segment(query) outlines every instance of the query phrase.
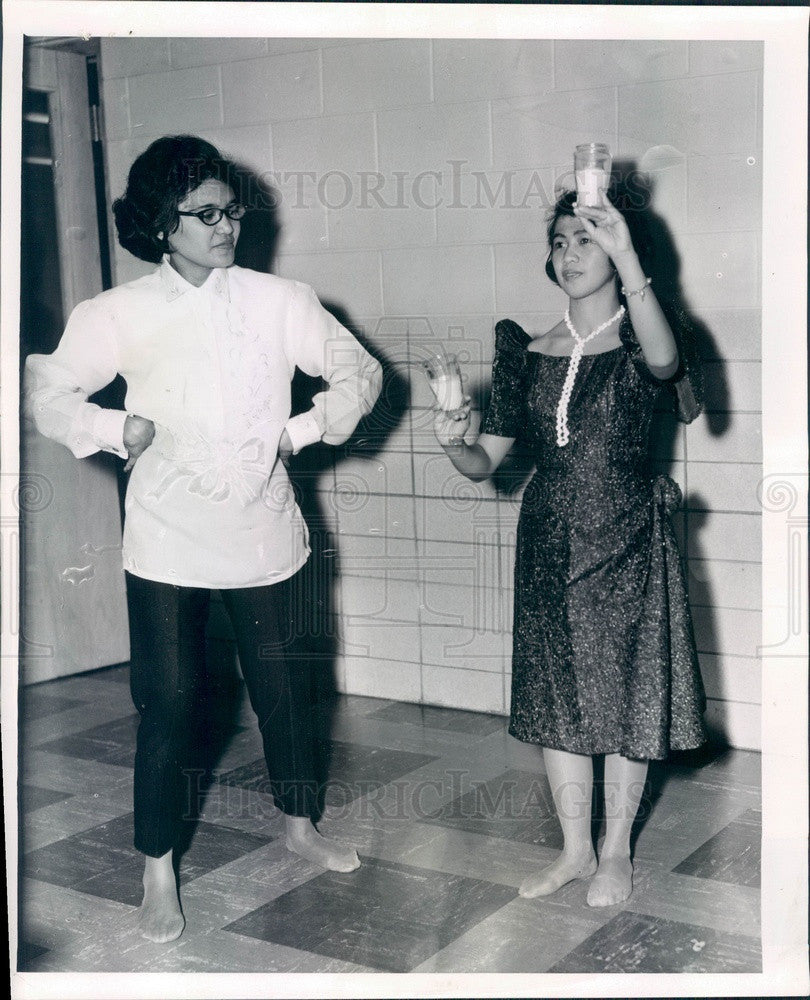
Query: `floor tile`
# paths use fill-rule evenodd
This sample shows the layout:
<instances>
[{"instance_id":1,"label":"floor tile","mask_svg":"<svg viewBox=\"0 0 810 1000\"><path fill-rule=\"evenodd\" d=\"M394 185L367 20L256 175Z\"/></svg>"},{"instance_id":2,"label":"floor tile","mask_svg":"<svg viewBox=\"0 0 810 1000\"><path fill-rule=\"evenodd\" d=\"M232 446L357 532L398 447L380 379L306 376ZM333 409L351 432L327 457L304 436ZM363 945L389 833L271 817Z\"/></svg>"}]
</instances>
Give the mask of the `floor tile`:
<instances>
[{"instance_id":1,"label":"floor tile","mask_svg":"<svg viewBox=\"0 0 810 1000\"><path fill-rule=\"evenodd\" d=\"M369 713L368 717L410 725L416 725L431 729L445 730L477 736L486 736L506 728L507 719L501 717L473 712L465 712L432 706L419 705L408 703L393 703Z\"/></svg>"},{"instance_id":2,"label":"floor tile","mask_svg":"<svg viewBox=\"0 0 810 1000\"><path fill-rule=\"evenodd\" d=\"M65 756L129 767L134 766L135 742L139 719L138 713L133 713L122 718L70 735L59 737L39 745L38 749L44 751Z\"/></svg>"},{"instance_id":3,"label":"floor tile","mask_svg":"<svg viewBox=\"0 0 810 1000\"><path fill-rule=\"evenodd\" d=\"M39 959L48 952L48 949L25 941L18 942L17 961L17 971L24 971L28 970L35 966Z\"/></svg>"},{"instance_id":4,"label":"floor tile","mask_svg":"<svg viewBox=\"0 0 810 1000\"><path fill-rule=\"evenodd\" d=\"M564 906L549 900L528 900L516 898L420 965L415 971L427 973L542 973L592 934L608 919L603 913L587 907Z\"/></svg>"},{"instance_id":5,"label":"floor tile","mask_svg":"<svg viewBox=\"0 0 810 1000\"><path fill-rule=\"evenodd\" d=\"M717 881L755 887L760 887L761 835L761 813L750 810L729 824L675 867L674 872Z\"/></svg>"},{"instance_id":6,"label":"floor tile","mask_svg":"<svg viewBox=\"0 0 810 1000\"><path fill-rule=\"evenodd\" d=\"M166 954L156 954L149 965L149 972L213 973L218 974L230 972L269 973L310 973L331 974L373 972L377 970L340 959L332 958L277 944L270 946L262 940L224 931L219 931L194 938L180 940L177 947Z\"/></svg>"},{"instance_id":7,"label":"floor tile","mask_svg":"<svg viewBox=\"0 0 810 1000\"><path fill-rule=\"evenodd\" d=\"M328 774L325 799L328 806L341 806L418 768L436 759L431 755L331 740L324 748L328 758ZM265 792L270 790L265 761L261 759L216 776L220 784L237 785L243 788Z\"/></svg>"},{"instance_id":8,"label":"floor tile","mask_svg":"<svg viewBox=\"0 0 810 1000\"><path fill-rule=\"evenodd\" d=\"M626 909L650 916L708 927L724 932L758 939L760 935L760 893L758 888L725 883L674 873L663 867L644 860L634 862L634 886L632 895L625 905Z\"/></svg>"},{"instance_id":9,"label":"floor tile","mask_svg":"<svg viewBox=\"0 0 810 1000\"><path fill-rule=\"evenodd\" d=\"M622 911L547 971L566 973L705 973L720 969L728 973L748 973L761 971L760 947L758 940L728 934L705 927Z\"/></svg>"},{"instance_id":10,"label":"floor tile","mask_svg":"<svg viewBox=\"0 0 810 1000\"><path fill-rule=\"evenodd\" d=\"M27 688L23 688L21 692L19 711L19 716L26 724L36 719L43 718L65 711L83 704L82 700L63 696L53 693L43 691L38 684Z\"/></svg>"},{"instance_id":11,"label":"floor tile","mask_svg":"<svg viewBox=\"0 0 810 1000\"><path fill-rule=\"evenodd\" d=\"M345 875L329 871L227 926L227 930L389 972L408 972L514 897L513 890L474 879L423 870L408 866L365 859L359 871Z\"/></svg>"},{"instance_id":12,"label":"floor tile","mask_svg":"<svg viewBox=\"0 0 810 1000\"><path fill-rule=\"evenodd\" d=\"M521 900L516 889L527 873L553 862L562 844L540 750L508 736L504 717L345 695L324 699L317 719L329 768L329 796L319 828L324 835L358 848L364 865L350 876L326 872L286 849L283 818L268 795L260 736L243 687L230 689L215 739L212 784L201 774L200 818L186 829L194 834L179 864L187 926L181 938L164 946L143 940L136 931L143 862L132 846L132 766L136 720L129 695L126 665L38 684L22 692L20 756L21 879L20 958L29 972L237 972L333 973L390 971L508 973L635 971L754 972L759 966L759 905L760 757L754 753L715 748L681 756L651 770L651 794L636 836L634 892L623 906L598 911L586 906L588 880L571 883L546 900Z\"/></svg>"},{"instance_id":13,"label":"floor tile","mask_svg":"<svg viewBox=\"0 0 810 1000\"><path fill-rule=\"evenodd\" d=\"M562 849L562 833L553 804L550 788L545 775L516 770L510 770L477 786L472 790L450 802L426 818L425 822L431 822L493 837L540 845L556 849Z\"/></svg>"},{"instance_id":14,"label":"floor tile","mask_svg":"<svg viewBox=\"0 0 810 1000\"><path fill-rule=\"evenodd\" d=\"M128 814L30 853L24 857L24 872L27 877L134 906L140 905L142 894L143 858L132 845L133 833L132 816ZM180 861L180 883L188 882L213 869L266 844L269 839L205 823L196 823L190 846Z\"/></svg>"},{"instance_id":15,"label":"floor tile","mask_svg":"<svg viewBox=\"0 0 810 1000\"><path fill-rule=\"evenodd\" d=\"M19 794L18 801L21 812L30 813L52 804L71 797L71 793L42 788L28 784L24 784L19 787Z\"/></svg>"}]
</instances>

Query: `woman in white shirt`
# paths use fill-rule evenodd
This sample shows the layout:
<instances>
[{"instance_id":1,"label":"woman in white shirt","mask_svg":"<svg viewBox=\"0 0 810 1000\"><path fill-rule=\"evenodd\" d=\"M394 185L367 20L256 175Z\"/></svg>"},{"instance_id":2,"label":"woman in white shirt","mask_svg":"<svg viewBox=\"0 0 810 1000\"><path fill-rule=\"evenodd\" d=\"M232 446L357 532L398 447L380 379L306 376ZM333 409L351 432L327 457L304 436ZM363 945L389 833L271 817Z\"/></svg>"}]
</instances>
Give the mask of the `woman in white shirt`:
<instances>
[{"instance_id":1,"label":"woman in white shirt","mask_svg":"<svg viewBox=\"0 0 810 1000\"><path fill-rule=\"evenodd\" d=\"M184 794L183 768L192 762L195 694L202 670L205 626L211 589L219 589L236 634L241 668L262 734L274 801L284 812L288 848L329 869L348 872L360 865L354 850L323 838L312 823L317 793L309 699L310 665L296 633L296 575L309 556L308 534L281 458L319 439L334 445L345 441L380 393L381 367L320 304L311 288L298 282L241 268L232 263L246 201L243 175L210 144L192 135L158 139L133 162L125 195L113 205L120 244L139 258L160 265L151 273L77 305L55 353L28 358L31 407L39 430L83 457L104 449L125 458L131 474L126 493L123 562L127 575L131 640L131 691L140 716L134 777L135 847L145 855L144 894L139 923L146 938L162 942L178 938L184 927L173 866L173 853ZM307 412L290 418L290 383L296 367L329 383ZM86 400L120 373L127 382L126 411L103 409Z\"/></svg>"}]
</instances>

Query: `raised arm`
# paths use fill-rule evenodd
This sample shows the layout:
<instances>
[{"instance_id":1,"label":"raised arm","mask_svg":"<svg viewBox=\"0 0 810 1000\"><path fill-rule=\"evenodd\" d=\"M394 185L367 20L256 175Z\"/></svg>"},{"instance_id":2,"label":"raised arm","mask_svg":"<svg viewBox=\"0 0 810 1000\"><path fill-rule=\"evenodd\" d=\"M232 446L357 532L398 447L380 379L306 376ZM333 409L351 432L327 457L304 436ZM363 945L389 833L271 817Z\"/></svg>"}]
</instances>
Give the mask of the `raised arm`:
<instances>
[{"instance_id":1,"label":"raised arm","mask_svg":"<svg viewBox=\"0 0 810 1000\"><path fill-rule=\"evenodd\" d=\"M626 300L631 322L646 364L658 379L667 379L677 371L679 362L677 341L637 257L626 221L602 191L602 206L597 208L577 207L573 210L591 237L611 258L617 270Z\"/></svg>"}]
</instances>

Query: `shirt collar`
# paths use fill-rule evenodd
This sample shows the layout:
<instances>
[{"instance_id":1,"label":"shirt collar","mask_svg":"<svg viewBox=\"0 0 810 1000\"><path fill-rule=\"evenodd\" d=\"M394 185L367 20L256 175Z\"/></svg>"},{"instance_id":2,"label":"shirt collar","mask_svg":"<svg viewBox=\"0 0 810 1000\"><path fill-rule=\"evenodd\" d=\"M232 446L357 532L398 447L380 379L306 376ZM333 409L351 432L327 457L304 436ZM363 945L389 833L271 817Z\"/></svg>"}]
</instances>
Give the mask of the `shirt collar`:
<instances>
[{"instance_id":1,"label":"shirt collar","mask_svg":"<svg viewBox=\"0 0 810 1000\"><path fill-rule=\"evenodd\" d=\"M230 301L229 279L226 268L214 268L202 286L195 286L182 277L170 264L168 255L164 255L159 270L161 284L166 297L166 301L170 302L189 292L205 293Z\"/></svg>"}]
</instances>

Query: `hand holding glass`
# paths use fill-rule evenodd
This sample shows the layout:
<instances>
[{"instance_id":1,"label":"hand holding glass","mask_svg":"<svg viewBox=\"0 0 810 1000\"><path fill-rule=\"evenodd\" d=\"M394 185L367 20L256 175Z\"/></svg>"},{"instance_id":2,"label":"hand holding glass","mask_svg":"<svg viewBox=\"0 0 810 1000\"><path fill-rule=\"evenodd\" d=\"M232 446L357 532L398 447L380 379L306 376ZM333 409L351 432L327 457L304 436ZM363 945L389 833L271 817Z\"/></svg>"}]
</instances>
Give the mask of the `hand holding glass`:
<instances>
[{"instance_id":1,"label":"hand holding glass","mask_svg":"<svg viewBox=\"0 0 810 1000\"><path fill-rule=\"evenodd\" d=\"M425 360L423 364L429 383L439 407L447 412L459 409L463 403L463 395L461 373L456 356L452 354L446 355L442 352L437 352Z\"/></svg>"},{"instance_id":2,"label":"hand holding glass","mask_svg":"<svg viewBox=\"0 0 810 1000\"><path fill-rule=\"evenodd\" d=\"M442 351L438 351L423 362L429 384L438 404L434 415L434 432L439 442L444 446L461 444L470 424L468 399L464 396L460 369L455 355L446 355Z\"/></svg>"}]
</instances>

